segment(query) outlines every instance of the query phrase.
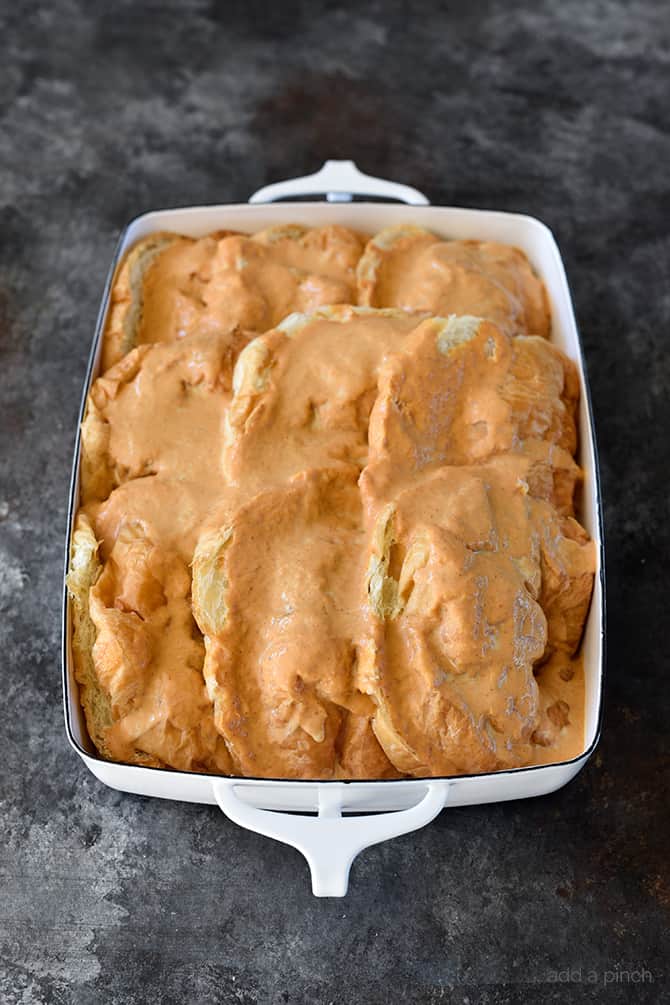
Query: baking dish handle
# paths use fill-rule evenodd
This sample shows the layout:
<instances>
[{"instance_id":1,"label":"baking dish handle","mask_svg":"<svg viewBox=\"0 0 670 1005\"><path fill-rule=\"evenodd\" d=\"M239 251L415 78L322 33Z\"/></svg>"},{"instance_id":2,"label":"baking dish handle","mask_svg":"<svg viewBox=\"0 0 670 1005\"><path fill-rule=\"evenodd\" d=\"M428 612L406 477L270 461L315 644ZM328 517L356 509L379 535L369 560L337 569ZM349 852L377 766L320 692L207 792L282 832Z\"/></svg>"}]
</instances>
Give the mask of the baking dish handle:
<instances>
[{"instance_id":1,"label":"baking dish handle","mask_svg":"<svg viewBox=\"0 0 670 1005\"><path fill-rule=\"evenodd\" d=\"M428 205L429 201L425 195L416 189L406 185L367 175L360 171L352 160L327 160L319 171L313 174L268 185L255 192L249 199L249 203L265 203L288 198L325 194L328 202L350 202L355 195L401 201L413 205Z\"/></svg>"},{"instance_id":2,"label":"baking dish handle","mask_svg":"<svg viewBox=\"0 0 670 1005\"><path fill-rule=\"evenodd\" d=\"M351 864L359 852L370 846L420 828L431 822L445 805L450 782L443 780L432 780L418 786L422 798L409 808L397 811L342 817L345 792L357 783L318 783L318 817L261 809L241 799L236 790L251 787L232 779L216 779L213 783L214 796L222 812L236 824L294 847L304 855L310 867L313 895L320 897L342 897L346 895Z\"/></svg>"}]
</instances>

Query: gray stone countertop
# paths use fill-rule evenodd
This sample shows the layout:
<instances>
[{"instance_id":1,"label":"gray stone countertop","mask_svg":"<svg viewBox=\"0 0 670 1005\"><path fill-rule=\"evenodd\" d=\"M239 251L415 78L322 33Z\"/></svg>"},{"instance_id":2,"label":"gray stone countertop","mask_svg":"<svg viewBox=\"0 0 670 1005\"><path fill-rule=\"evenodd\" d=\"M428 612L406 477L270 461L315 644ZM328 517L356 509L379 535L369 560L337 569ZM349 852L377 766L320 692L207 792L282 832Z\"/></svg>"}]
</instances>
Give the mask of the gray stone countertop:
<instances>
[{"instance_id":1,"label":"gray stone countertop","mask_svg":"<svg viewBox=\"0 0 670 1005\"><path fill-rule=\"evenodd\" d=\"M670 17L665 2L377 3L343 6L335 3L65 2L4 4L0 11L0 643L3 700L0 713L0 1001L11 1003L303 1003L669 1001L668 723L670 719L667 597L670 447L670 100ZM347 899L319 901L311 896L306 866L297 852L233 826L214 808L123 795L99 784L68 746L63 728L59 656L60 597L69 470L83 375L104 279L119 231L130 218L149 208L243 200L263 183L314 171L326 157L354 158L362 169L423 188L434 203L522 211L539 217L553 229L566 262L588 364L600 446L607 538L609 626L606 717L602 742L586 768L566 789L534 800L447 810L426 829L368 850L355 863Z\"/></svg>"}]
</instances>

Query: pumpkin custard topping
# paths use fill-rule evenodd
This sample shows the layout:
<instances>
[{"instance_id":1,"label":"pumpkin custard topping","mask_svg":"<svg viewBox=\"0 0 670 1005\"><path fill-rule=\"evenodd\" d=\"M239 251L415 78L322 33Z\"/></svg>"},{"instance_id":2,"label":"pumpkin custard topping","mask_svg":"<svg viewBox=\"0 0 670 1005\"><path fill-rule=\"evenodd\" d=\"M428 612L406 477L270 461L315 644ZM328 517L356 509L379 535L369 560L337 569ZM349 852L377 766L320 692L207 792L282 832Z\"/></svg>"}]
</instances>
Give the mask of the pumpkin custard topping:
<instances>
[{"instance_id":1,"label":"pumpkin custard topping","mask_svg":"<svg viewBox=\"0 0 670 1005\"><path fill-rule=\"evenodd\" d=\"M596 552L574 509L583 475L576 461L579 381L575 365L551 343L547 291L520 250L489 242L445 240L417 227L392 227L371 238L341 227L282 226L251 235L220 232L197 239L155 234L130 249L116 275L103 345L101 374L90 389L81 435L81 493L67 583L72 602L74 667L89 734L102 757L127 763L245 777L382 779L485 772L564 760L580 755L584 746L584 675L579 648L593 588Z\"/></svg>"}]
</instances>

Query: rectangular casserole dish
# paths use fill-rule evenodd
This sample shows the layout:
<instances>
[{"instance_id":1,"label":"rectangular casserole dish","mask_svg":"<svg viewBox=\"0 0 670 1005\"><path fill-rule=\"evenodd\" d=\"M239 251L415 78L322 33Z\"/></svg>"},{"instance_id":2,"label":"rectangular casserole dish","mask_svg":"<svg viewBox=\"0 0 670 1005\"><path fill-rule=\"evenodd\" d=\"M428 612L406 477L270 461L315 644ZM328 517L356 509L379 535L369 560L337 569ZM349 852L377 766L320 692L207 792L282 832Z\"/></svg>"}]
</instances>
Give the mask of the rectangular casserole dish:
<instances>
[{"instance_id":1,"label":"rectangular casserole dish","mask_svg":"<svg viewBox=\"0 0 670 1005\"><path fill-rule=\"evenodd\" d=\"M91 383L98 376L102 343L115 269L127 249L138 240L156 231L175 231L195 238L220 229L254 232L277 224L296 223L312 226L339 224L372 234L389 225L416 223L444 237L498 241L520 247L546 283L552 309L552 341L578 365L581 387L578 460L585 473L580 519L595 543L597 555L593 596L583 641L586 692L584 749L580 756L566 762L475 775L441 778L360 782L239 779L109 762L99 757L87 734L74 675L71 641L71 608L66 588L63 594L62 658L66 732L71 745L98 780L123 792L217 805L236 823L294 846L304 854L311 868L313 893L318 896L344 896L351 862L364 847L428 824L445 805L477 804L542 795L565 785L587 761L597 744L602 721L605 623L602 511L590 394L565 271L555 240L547 227L532 216L430 205L422 194L406 186L365 176L349 161L329 161L314 175L269 186L252 195L249 204L218 205L151 212L134 219L121 235L106 283L84 384L80 420ZM79 496L80 435L78 430L71 481L66 548L66 571ZM272 202L306 196L326 195L325 201ZM353 201L354 195L383 201Z\"/></svg>"}]
</instances>

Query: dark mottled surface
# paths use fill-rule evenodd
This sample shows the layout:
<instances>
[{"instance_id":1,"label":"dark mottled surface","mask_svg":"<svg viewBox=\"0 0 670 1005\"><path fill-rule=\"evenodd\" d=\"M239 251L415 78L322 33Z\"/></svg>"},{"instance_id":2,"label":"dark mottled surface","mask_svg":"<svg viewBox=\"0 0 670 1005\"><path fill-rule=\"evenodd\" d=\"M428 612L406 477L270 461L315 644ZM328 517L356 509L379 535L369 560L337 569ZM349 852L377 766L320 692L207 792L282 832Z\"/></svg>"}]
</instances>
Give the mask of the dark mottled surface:
<instances>
[{"instance_id":1,"label":"dark mottled surface","mask_svg":"<svg viewBox=\"0 0 670 1005\"><path fill-rule=\"evenodd\" d=\"M369 5L183 2L95 4L2 3L0 11L0 642L3 700L0 715L0 999L10 1003L281 1002L387 1002L668 1001L668 720L667 584L670 363L670 181L670 17L666 2L492 3ZM346 901L313 900L299 854L228 824L215 809L122 796L99 785L67 746L62 725L59 668L59 608L68 470L85 361L106 270L120 226L145 208L243 199L261 183L314 170L326 156L354 157L365 170L419 185L436 202L525 211L543 218L557 235L571 279L592 382L606 502L610 654L605 732L597 755L572 785L535 801L450 810L417 835L371 849L356 861ZM605 985L606 974L644 969L654 982ZM551 972L581 969L569 985L551 983Z\"/></svg>"}]
</instances>

